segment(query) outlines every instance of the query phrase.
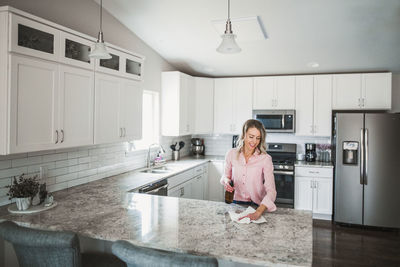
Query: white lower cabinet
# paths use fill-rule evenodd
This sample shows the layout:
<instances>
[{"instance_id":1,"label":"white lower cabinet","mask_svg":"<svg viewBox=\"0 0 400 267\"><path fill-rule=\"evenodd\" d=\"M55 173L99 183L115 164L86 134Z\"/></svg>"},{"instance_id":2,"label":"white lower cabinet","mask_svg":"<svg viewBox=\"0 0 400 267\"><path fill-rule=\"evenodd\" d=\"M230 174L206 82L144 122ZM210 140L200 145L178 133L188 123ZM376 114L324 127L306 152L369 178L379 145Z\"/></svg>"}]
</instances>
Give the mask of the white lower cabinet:
<instances>
[{"instance_id":1,"label":"white lower cabinet","mask_svg":"<svg viewBox=\"0 0 400 267\"><path fill-rule=\"evenodd\" d=\"M215 201L224 201L224 187L220 184L220 180L224 172L224 161L213 161L209 163L208 180L208 200Z\"/></svg>"},{"instance_id":2,"label":"white lower cabinet","mask_svg":"<svg viewBox=\"0 0 400 267\"><path fill-rule=\"evenodd\" d=\"M168 196L187 198L203 200L204 198L205 179L207 174L207 168L205 165L201 165L194 168L188 170L184 172L169 178L168 179L169 188L168 189Z\"/></svg>"},{"instance_id":3,"label":"white lower cabinet","mask_svg":"<svg viewBox=\"0 0 400 267\"><path fill-rule=\"evenodd\" d=\"M187 198L192 198L192 181L190 180L188 181L183 183L175 187L170 190L168 190L168 196L178 197Z\"/></svg>"},{"instance_id":4,"label":"white lower cabinet","mask_svg":"<svg viewBox=\"0 0 400 267\"><path fill-rule=\"evenodd\" d=\"M296 167L295 174L295 209L304 210L308 210L313 212L313 218L331 220L332 216L333 180L333 168L304 167Z\"/></svg>"}]
</instances>

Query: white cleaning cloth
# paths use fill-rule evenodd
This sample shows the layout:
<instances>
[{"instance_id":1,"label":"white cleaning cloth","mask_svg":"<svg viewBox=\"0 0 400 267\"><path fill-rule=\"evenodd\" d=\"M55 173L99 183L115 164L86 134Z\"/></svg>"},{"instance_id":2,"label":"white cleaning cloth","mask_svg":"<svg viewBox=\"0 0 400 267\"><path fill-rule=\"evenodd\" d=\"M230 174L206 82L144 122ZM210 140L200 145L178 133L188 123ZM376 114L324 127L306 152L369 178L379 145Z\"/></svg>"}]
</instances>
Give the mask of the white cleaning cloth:
<instances>
[{"instance_id":1,"label":"white cleaning cloth","mask_svg":"<svg viewBox=\"0 0 400 267\"><path fill-rule=\"evenodd\" d=\"M250 222L255 223L262 223L266 222L266 220L262 215L259 219L250 221L250 218L247 217L240 220L238 219L240 218L247 215L251 213L253 213L256 211L251 207L249 206L246 210L241 213L236 213L233 211L229 211L229 214L232 221L239 223L249 224Z\"/></svg>"}]
</instances>

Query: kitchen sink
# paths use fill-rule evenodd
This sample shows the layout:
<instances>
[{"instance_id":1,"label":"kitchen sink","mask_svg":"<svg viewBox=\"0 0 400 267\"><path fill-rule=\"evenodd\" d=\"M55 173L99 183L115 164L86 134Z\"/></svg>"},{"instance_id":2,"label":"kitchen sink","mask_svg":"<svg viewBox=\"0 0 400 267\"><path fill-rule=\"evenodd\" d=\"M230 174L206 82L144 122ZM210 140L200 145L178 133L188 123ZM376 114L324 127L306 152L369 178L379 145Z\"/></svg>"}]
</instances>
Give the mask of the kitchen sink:
<instances>
[{"instance_id":1,"label":"kitchen sink","mask_svg":"<svg viewBox=\"0 0 400 267\"><path fill-rule=\"evenodd\" d=\"M152 168L140 171L140 172L145 173L168 173L173 171L173 169L171 169L165 166L160 167Z\"/></svg>"}]
</instances>

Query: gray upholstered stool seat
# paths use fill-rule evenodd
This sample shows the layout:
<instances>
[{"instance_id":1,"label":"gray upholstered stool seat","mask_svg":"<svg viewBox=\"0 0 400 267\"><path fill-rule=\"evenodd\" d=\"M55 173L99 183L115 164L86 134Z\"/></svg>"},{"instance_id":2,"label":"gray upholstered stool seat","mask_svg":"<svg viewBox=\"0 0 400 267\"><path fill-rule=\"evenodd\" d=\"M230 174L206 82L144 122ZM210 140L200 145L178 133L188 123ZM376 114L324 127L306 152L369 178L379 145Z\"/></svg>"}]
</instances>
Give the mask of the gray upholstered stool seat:
<instances>
[{"instance_id":1,"label":"gray upholstered stool seat","mask_svg":"<svg viewBox=\"0 0 400 267\"><path fill-rule=\"evenodd\" d=\"M81 255L78 236L74 233L70 232L62 232L39 230L19 226L14 223L8 221L0 223L0 237L12 244L16 253L20 267L59 267L104 266L126 266L126 264L113 255L101 254L85 254Z\"/></svg>"},{"instance_id":2,"label":"gray upholstered stool seat","mask_svg":"<svg viewBox=\"0 0 400 267\"><path fill-rule=\"evenodd\" d=\"M176 267L180 266L207 267L214 267L218 266L217 259L212 257L198 256L182 253L171 252L154 249L147 248L136 246L126 241L119 240L115 242L112 246L112 252L122 260L126 262L129 267L168 267L172 266Z\"/></svg>"}]
</instances>

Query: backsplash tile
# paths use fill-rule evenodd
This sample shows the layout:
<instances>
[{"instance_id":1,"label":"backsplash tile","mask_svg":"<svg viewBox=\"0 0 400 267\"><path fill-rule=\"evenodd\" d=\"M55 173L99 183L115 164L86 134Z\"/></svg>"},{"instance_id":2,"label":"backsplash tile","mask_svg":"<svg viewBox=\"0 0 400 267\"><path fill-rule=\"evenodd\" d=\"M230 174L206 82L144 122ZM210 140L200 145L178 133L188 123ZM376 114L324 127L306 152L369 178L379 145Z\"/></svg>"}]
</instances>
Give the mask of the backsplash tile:
<instances>
[{"instance_id":1,"label":"backsplash tile","mask_svg":"<svg viewBox=\"0 0 400 267\"><path fill-rule=\"evenodd\" d=\"M7 196L8 188L5 187L11 184L14 176L18 176L24 173L31 175L39 174L40 167L44 167L45 171L45 179L48 191L52 192L115 175L128 171L145 167L147 163L147 150L140 150L128 151L130 146L127 142L121 143L89 146L56 150L34 152L3 156L0 156L0 205L5 205L11 203ZM181 152L181 157L189 155L191 136L182 136L180 137L161 137L160 143L166 151L165 158L169 160L172 156L170 145L176 142L185 141L185 146ZM151 158L153 159L158 151L158 147L151 148Z\"/></svg>"},{"instance_id":2,"label":"backsplash tile","mask_svg":"<svg viewBox=\"0 0 400 267\"><path fill-rule=\"evenodd\" d=\"M297 153L305 153L305 143L330 144L331 140L329 137L297 136L295 134L281 133L267 133L266 142L269 143L293 143L297 144ZM232 135L196 135L193 137L203 138L205 147L205 155L211 155L224 156L227 152L232 146Z\"/></svg>"}]
</instances>

